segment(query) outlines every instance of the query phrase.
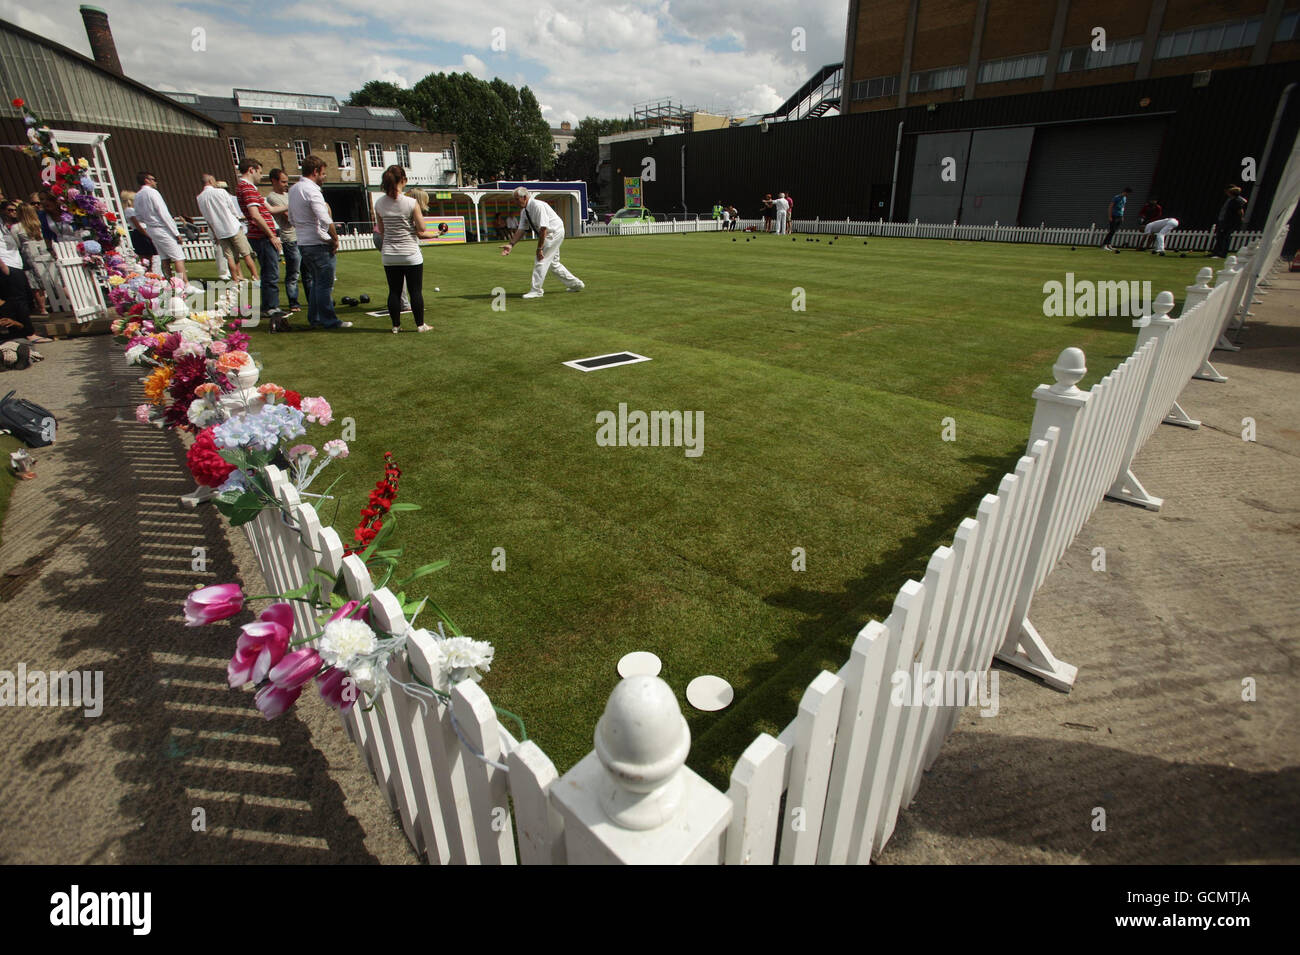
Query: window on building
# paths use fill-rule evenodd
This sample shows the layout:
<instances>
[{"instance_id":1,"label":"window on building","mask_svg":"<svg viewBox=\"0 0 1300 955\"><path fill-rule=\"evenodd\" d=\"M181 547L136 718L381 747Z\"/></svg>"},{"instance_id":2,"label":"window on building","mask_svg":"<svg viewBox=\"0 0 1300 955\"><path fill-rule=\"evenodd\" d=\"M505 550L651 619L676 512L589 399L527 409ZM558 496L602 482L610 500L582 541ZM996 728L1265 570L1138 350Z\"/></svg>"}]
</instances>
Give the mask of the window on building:
<instances>
[{"instance_id":1,"label":"window on building","mask_svg":"<svg viewBox=\"0 0 1300 955\"><path fill-rule=\"evenodd\" d=\"M980 65L977 77L977 83L994 83L1043 76L1046 69L1047 55L1043 53L1030 54L988 61Z\"/></svg>"},{"instance_id":2,"label":"window on building","mask_svg":"<svg viewBox=\"0 0 1300 955\"><path fill-rule=\"evenodd\" d=\"M911 74L909 81L909 91L915 93L965 86L967 71L966 66L958 66L924 71Z\"/></svg>"},{"instance_id":3,"label":"window on building","mask_svg":"<svg viewBox=\"0 0 1300 955\"><path fill-rule=\"evenodd\" d=\"M231 137L229 140L229 145L234 165L237 167L245 158L244 141L240 138Z\"/></svg>"},{"instance_id":4,"label":"window on building","mask_svg":"<svg viewBox=\"0 0 1300 955\"><path fill-rule=\"evenodd\" d=\"M255 124L275 125L276 121L274 116L270 114L251 114L250 121Z\"/></svg>"},{"instance_id":5,"label":"window on building","mask_svg":"<svg viewBox=\"0 0 1300 955\"><path fill-rule=\"evenodd\" d=\"M1300 11L1293 11L1284 14L1281 18L1273 42L1285 42L1297 38L1300 34L1297 28L1300 24Z\"/></svg>"},{"instance_id":6,"label":"window on building","mask_svg":"<svg viewBox=\"0 0 1300 955\"><path fill-rule=\"evenodd\" d=\"M853 100L859 100L872 99L897 95L898 83L898 75L891 75L856 81L853 85Z\"/></svg>"},{"instance_id":7,"label":"window on building","mask_svg":"<svg viewBox=\"0 0 1300 955\"><path fill-rule=\"evenodd\" d=\"M1258 38L1263 19L1259 17L1163 33L1158 38L1155 55L1157 59L1164 59L1230 50L1254 45ZM1297 14L1293 13L1282 17L1275 40L1290 38L1282 35L1286 21L1290 18L1289 33L1294 33Z\"/></svg>"},{"instance_id":8,"label":"window on building","mask_svg":"<svg viewBox=\"0 0 1300 955\"><path fill-rule=\"evenodd\" d=\"M345 141L335 141L335 148L337 164L340 169L345 168L349 168L353 166L351 150L350 144Z\"/></svg>"},{"instance_id":9,"label":"window on building","mask_svg":"<svg viewBox=\"0 0 1300 955\"><path fill-rule=\"evenodd\" d=\"M383 168L384 165L382 144L376 143L370 143L368 146L368 160L370 168Z\"/></svg>"},{"instance_id":10,"label":"window on building","mask_svg":"<svg viewBox=\"0 0 1300 955\"><path fill-rule=\"evenodd\" d=\"M411 165L408 144L397 144L396 151L397 164L401 166L405 169L409 169Z\"/></svg>"},{"instance_id":11,"label":"window on building","mask_svg":"<svg viewBox=\"0 0 1300 955\"><path fill-rule=\"evenodd\" d=\"M310 145L308 141L302 140L294 140L293 144L297 161L299 166L310 152Z\"/></svg>"},{"instance_id":12,"label":"window on building","mask_svg":"<svg viewBox=\"0 0 1300 955\"><path fill-rule=\"evenodd\" d=\"M1066 72L1097 69L1134 64L1141 58L1142 38L1132 38L1108 44L1105 51L1095 51L1089 46L1074 47L1062 51L1059 63L1059 72Z\"/></svg>"}]
</instances>

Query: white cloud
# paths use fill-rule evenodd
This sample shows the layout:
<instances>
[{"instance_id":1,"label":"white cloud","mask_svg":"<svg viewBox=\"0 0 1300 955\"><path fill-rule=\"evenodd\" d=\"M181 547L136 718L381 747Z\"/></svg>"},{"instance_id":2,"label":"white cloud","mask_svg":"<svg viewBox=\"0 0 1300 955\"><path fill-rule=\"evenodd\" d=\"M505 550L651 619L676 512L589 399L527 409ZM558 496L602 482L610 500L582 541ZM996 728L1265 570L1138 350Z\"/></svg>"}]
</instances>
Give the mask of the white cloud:
<instances>
[{"instance_id":1,"label":"white cloud","mask_svg":"<svg viewBox=\"0 0 1300 955\"><path fill-rule=\"evenodd\" d=\"M233 87L252 87L345 95L373 78L408 86L432 71L466 71L486 79L500 74L518 86L526 82L548 104L548 122L629 114L634 103L663 99L704 107L732 108L743 114L771 110L823 64L841 59L848 0L801 0L794 6L780 0L618 0L597 4L579 0L487 0L468 9L458 0L333 0L326 8L298 0L274 13L257 0L229 0L218 7L167 4L164 0L99 0L108 11L126 73L154 87L227 95ZM86 54L89 48L75 0L50 0L36 10L25 0L0 0L0 16ZM190 30L197 25L207 29L207 53L190 50ZM808 52L791 50L791 29L806 29ZM493 28L505 30L506 51L492 51ZM284 32L295 18L302 28Z\"/></svg>"}]
</instances>

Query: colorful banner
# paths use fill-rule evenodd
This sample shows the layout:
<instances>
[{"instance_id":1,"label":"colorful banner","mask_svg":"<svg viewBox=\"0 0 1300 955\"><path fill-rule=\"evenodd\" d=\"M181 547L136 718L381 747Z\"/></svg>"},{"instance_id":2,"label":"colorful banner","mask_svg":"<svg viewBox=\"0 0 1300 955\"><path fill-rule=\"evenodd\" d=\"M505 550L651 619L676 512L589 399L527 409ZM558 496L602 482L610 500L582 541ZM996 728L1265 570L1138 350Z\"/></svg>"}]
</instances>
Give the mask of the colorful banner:
<instances>
[{"instance_id":1,"label":"colorful banner","mask_svg":"<svg viewBox=\"0 0 1300 955\"><path fill-rule=\"evenodd\" d=\"M625 197L624 206L627 208L643 208L642 195L642 183L640 177L624 177L625 189Z\"/></svg>"},{"instance_id":2,"label":"colorful banner","mask_svg":"<svg viewBox=\"0 0 1300 955\"><path fill-rule=\"evenodd\" d=\"M465 218L461 216L423 216L427 233L435 233L430 237L420 239L420 245L443 244L466 244L466 237Z\"/></svg>"}]
</instances>

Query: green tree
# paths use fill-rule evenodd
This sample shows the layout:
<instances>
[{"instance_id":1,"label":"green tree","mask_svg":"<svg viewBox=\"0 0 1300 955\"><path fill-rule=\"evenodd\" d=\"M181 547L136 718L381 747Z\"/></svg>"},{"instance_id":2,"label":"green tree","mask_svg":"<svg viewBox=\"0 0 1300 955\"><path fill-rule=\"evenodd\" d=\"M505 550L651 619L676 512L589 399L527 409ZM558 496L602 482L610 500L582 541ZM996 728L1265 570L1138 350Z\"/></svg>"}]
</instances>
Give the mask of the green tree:
<instances>
[{"instance_id":1,"label":"green tree","mask_svg":"<svg viewBox=\"0 0 1300 955\"><path fill-rule=\"evenodd\" d=\"M632 118L620 119L601 119L588 116L580 121L574 132L574 137L567 150L555 160L555 178L561 180L582 180L587 183L589 196L596 201L602 194L602 188L608 184L608 173L601 174L598 141L600 137L628 131L636 127Z\"/></svg>"},{"instance_id":2,"label":"green tree","mask_svg":"<svg viewBox=\"0 0 1300 955\"><path fill-rule=\"evenodd\" d=\"M527 86L518 89L500 78L487 82L467 73L428 74L407 91L383 81L370 81L349 96L348 105L398 107L408 120L430 131L456 134L462 176L473 181L543 178L551 173L554 162L551 133L533 93Z\"/></svg>"}]
</instances>

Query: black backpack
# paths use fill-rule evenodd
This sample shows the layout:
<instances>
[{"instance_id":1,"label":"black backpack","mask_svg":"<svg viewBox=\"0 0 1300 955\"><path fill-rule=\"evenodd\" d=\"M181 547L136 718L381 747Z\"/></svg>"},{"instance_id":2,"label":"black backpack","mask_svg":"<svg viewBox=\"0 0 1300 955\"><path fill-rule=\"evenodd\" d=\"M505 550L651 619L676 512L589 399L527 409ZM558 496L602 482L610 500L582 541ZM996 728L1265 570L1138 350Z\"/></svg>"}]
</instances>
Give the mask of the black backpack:
<instances>
[{"instance_id":1,"label":"black backpack","mask_svg":"<svg viewBox=\"0 0 1300 955\"><path fill-rule=\"evenodd\" d=\"M0 402L0 430L7 430L31 447L42 447L52 445L56 438L57 421L53 414L35 403L14 397L15 391L10 391Z\"/></svg>"}]
</instances>

